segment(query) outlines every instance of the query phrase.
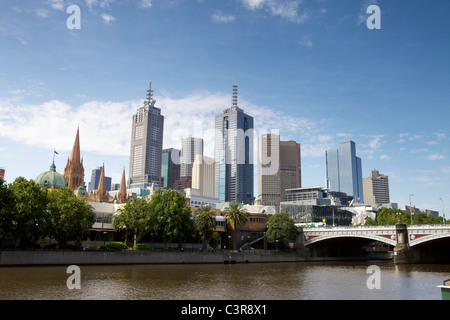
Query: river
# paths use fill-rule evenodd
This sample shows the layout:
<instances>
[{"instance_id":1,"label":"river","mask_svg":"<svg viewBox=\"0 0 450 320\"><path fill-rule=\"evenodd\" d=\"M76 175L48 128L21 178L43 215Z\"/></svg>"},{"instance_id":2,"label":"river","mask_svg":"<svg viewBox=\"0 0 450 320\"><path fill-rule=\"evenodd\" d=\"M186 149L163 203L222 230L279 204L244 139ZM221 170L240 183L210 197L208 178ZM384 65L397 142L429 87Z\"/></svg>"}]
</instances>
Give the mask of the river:
<instances>
[{"instance_id":1,"label":"river","mask_svg":"<svg viewBox=\"0 0 450 320\"><path fill-rule=\"evenodd\" d=\"M450 277L450 265L396 265L391 262L379 261L370 262L313 262L279 263L217 264L150 265L98 265L80 266L80 289L69 289L66 282L71 274L67 274L67 266L0 267L0 300L6 300L145 300L277 300L314 300L319 299L360 300L384 299L395 300L441 300L440 288L435 288ZM376 265L379 269L378 278L374 278L376 274L368 271L368 267ZM379 288L368 289L368 282L377 284Z\"/></svg>"}]
</instances>

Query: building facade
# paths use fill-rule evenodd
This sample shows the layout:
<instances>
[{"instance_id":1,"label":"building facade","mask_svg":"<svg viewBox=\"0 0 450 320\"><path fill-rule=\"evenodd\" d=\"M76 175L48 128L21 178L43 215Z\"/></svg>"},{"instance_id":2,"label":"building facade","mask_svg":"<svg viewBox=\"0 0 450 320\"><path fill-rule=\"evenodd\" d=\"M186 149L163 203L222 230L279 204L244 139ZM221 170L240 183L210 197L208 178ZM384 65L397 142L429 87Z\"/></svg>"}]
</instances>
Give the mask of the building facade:
<instances>
[{"instance_id":1,"label":"building facade","mask_svg":"<svg viewBox=\"0 0 450 320\"><path fill-rule=\"evenodd\" d=\"M153 98L153 94L150 81L150 86L144 106L138 109L136 113L132 118L132 127L130 155L129 184L149 183L148 184L154 183L161 184L161 167L162 155L163 137L164 117L161 113L161 109L155 107L156 100Z\"/></svg>"},{"instance_id":2,"label":"building facade","mask_svg":"<svg viewBox=\"0 0 450 320\"><path fill-rule=\"evenodd\" d=\"M92 170L91 179L91 180L88 185L88 192L90 192L97 189L100 179L102 168L103 167L96 167L98 168ZM110 177L105 177L105 186L107 191L111 191L113 189L111 188L112 178Z\"/></svg>"},{"instance_id":3,"label":"building facade","mask_svg":"<svg viewBox=\"0 0 450 320\"><path fill-rule=\"evenodd\" d=\"M197 155L194 161L192 169L192 188L200 190L200 195L207 197L214 198L215 194L214 190L215 186L215 162L214 158L203 156Z\"/></svg>"},{"instance_id":4,"label":"building facade","mask_svg":"<svg viewBox=\"0 0 450 320\"><path fill-rule=\"evenodd\" d=\"M364 202L368 204L374 204L372 205L381 204L385 204L390 203L389 186L389 181L388 176L383 174L379 174L379 171L374 169L370 171L368 178L364 178L363 182Z\"/></svg>"},{"instance_id":5,"label":"building facade","mask_svg":"<svg viewBox=\"0 0 450 320\"><path fill-rule=\"evenodd\" d=\"M232 106L219 115L215 118L215 180L215 198L222 202L234 202L248 204L253 203L253 172L254 168L253 155L253 118L244 112L237 104L237 86L233 85L233 93Z\"/></svg>"},{"instance_id":6,"label":"building facade","mask_svg":"<svg viewBox=\"0 0 450 320\"><path fill-rule=\"evenodd\" d=\"M258 144L258 194L261 205L273 205L278 206L282 200L284 201L286 189L297 188L301 188L301 157L300 144L294 141L280 141L280 136L273 134L264 134L259 137Z\"/></svg>"},{"instance_id":7,"label":"building facade","mask_svg":"<svg viewBox=\"0 0 450 320\"><path fill-rule=\"evenodd\" d=\"M327 150L326 152L327 188L331 191L343 192L350 196L352 196L355 203L364 203L362 176L362 166L361 159L356 156L356 149L354 141L345 141L339 143L338 149L334 150Z\"/></svg>"},{"instance_id":8,"label":"building facade","mask_svg":"<svg viewBox=\"0 0 450 320\"><path fill-rule=\"evenodd\" d=\"M203 156L204 142L202 138L198 138L190 136L182 139L181 159L180 168L180 177L188 176L192 176L192 169L193 165L196 155Z\"/></svg>"},{"instance_id":9,"label":"building facade","mask_svg":"<svg viewBox=\"0 0 450 320\"><path fill-rule=\"evenodd\" d=\"M161 174L163 181L163 185L164 189L168 189L173 187L174 182L180 178L180 161L181 151L178 149L171 148L167 149L164 149L162 152Z\"/></svg>"}]
</instances>

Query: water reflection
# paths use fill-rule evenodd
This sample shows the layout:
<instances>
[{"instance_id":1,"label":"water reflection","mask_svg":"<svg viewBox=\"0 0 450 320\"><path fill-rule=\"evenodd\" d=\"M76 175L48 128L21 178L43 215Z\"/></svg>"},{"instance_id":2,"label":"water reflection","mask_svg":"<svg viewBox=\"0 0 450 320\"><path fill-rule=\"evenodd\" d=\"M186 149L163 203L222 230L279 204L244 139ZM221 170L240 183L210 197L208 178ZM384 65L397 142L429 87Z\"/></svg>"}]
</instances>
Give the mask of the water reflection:
<instances>
[{"instance_id":1,"label":"water reflection","mask_svg":"<svg viewBox=\"0 0 450 320\"><path fill-rule=\"evenodd\" d=\"M39 267L0 267L0 299L46 299L133 300L145 299L154 300L164 299L191 300L289 300L324 299L441 299L440 291L436 286L441 284L443 280L450 278L450 265L395 265L389 262L369 262L365 263L345 262L331 263L290 263L244 264L224 265L220 264L202 265L159 265L107 266L81 266L81 290L69 290L66 285L67 275L66 270L67 266ZM368 278L367 267L372 264L379 265L381 272L381 290L368 290L366 283Z\"/></svg>"}]
</instances>

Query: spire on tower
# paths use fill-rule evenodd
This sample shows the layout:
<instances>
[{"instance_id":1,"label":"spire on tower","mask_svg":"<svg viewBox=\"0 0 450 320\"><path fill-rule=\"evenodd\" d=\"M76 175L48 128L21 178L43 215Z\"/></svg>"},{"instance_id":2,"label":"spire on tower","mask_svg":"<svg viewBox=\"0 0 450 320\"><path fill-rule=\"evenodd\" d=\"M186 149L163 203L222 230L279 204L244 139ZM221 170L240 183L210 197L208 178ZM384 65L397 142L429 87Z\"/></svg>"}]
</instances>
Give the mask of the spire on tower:
<instances>
[{"instance_id":1,"label":"spire on tower","mask_svg":"<svg viewBox=\"0 0 450 320\"><path fill-rule=\"evenodd\" d=\"M237 85L233 85L232 94L232 107L235 108L238 106L237 99L238 101L238 90Z\"/></svg>"},{"instance_id":2,"label":"spire on tower","mask_svg":"<svg viewBox=\"0 0 450 320\"><path fill-rule=\"evenodd\" d=\"M149 89L147 91L147 99L144 103L145 106L148 107L150 106L153 107L156 101L157 100L153 99L153 90L151 88L151 80L149 83Z\"/></svg>"}]
</instances>

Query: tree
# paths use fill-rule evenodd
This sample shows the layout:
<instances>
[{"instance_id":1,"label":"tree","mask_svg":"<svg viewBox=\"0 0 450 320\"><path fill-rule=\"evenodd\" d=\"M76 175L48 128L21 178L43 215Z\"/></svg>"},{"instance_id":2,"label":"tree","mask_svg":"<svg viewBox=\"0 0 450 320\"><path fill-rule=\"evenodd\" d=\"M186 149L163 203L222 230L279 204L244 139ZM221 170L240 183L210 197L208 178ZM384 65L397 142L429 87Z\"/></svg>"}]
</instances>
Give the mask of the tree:
<instances>
[{"instance_id":1,"label":"tree","mask_svg":"<svg viewBox=\"0 0 450 320\"><path fill-rule=\"evenodd\" d=\"M268 241L272 243L278 241L283 244L286 244L290 242L295 242L299 234L299 231L295 224L294 220L290 217L288 213L279 213L271 216L267 223L267 228L266 237Z\"/></svg>"},{"instance_id":2,"label":"tree","mask_svg":"<svg viewBox=\"0 0 450 320\"><path fill-rule=\"evenodd\" d=\"M12 192L2 178L0 178L0 244L6 243L11 237L12 239L13 225L12 221L15 199L14 201L14 196Z\"/></svg>"},{"instance_id":3,"label":"tree","mask_svg":"<svg viewBox=\"0 0 450 320\"><path fill-rule=\"evenodd\" d=\"M9 187L13 195L14 201L12 214L10 218L11 228L11 232L13 239L23 247L33 245L40 237L44 237L48 226L47 197L47 189L41 189L39 185L32 180L29 181L22 177L18 177Z\"/></svg>"},{"instance_id":4,"label":"tree","mask_svg":"<svg viewBox=\"0 0 450 320\"><path fill-rule=\"evenodd\" d=\"M210 206L205 205L198 208L195 213L194 219L194 223L197 229L202 237L202 243L203 249L206 249L206 245L208 240L208 238L212 236L212 231L216 225L216 215L211 210Z\"/></svg>"},{"instance_id":5,"label":"tree","mask_svg":"<svg viewBox=\"0 0 450 320\"><path fill-rule=\"evenodd\" d=\"M191 210L185 199L185 197L176 190L170 189L163 192L160 188L154 194L150 203L151 212L154 214L154 224L152 227L152 231L163 240L165 249L168 242L173 242L178 241L181 247L181 241L194 231L194 224L191 218Z\"/></svg>"},{"instance_id":6,"label":"tree","mask_svg":"<svg viewBox=\"0 0 450 320\"><path fill-rule=\"evenodd\" d=\"M149 233L153 225L153 218L150 203L144 198L139 199L133 196L132 200L126 203L124 207L114 216L113 222L115 230L121 229L126 231L124 232L128 235L129 233L133 235L134 243L134 248L136 245L145 234Z\"/></svg>"},{"instance_id":7,"label":"tree","mask_svg":"<svg viewBox=\"0 0 450 320\"><path fill-rule=\"evenodd\" d=\"M55 239L57 243L57 247L64 244L68 241L72 240L76 240L78 246L81 246L81 239L89 230L95 222L95 215L91 206L86 201L78 199L71 190L70 188L66 187L59 190L54 190L48 193L48 199L47 208L49 215L49 220L47 234Z\"/></svg>"},{"instance_id":8,"label":"tree","mask_svg":"<svg viewBox=\"0 0 450 320\"><path fill-rule=\"evenodd\" d=\"M234 235L233 248L235 249L237 248L236 233L237 225L244 225L248 220L248 212L243 208L243 204L236 203L232 203L229 207L225 209L225 215L230 222L234 224Z\"/></svg>"}]
</instances>

